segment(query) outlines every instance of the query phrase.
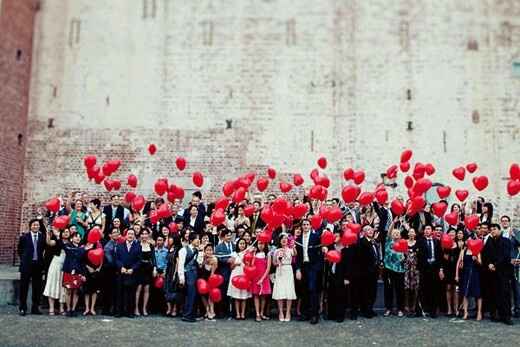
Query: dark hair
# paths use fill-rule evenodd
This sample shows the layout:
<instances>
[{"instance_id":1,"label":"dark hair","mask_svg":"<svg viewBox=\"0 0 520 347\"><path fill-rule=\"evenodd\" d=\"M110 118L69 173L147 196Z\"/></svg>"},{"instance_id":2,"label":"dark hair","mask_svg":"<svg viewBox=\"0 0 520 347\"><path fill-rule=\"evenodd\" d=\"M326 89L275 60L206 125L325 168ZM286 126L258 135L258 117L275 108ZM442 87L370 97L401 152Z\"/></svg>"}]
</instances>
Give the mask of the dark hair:
<instances>
[{"instance_id":1,"label":"dark hair","mask_svg":"<svg viewBox=\"0 0 520 347\"><path fill-rule=\"evenodd\" d=\"M110 196L111 200L115 197L120 197L120 195L116 193L117 194L113 194Z\"/></svg>"},{"instance_id":2,"label":"dark hair","mask_svg":"<svg viewBox=\"0 0 520 347\"><path fill-rule=\"evenodd\" d=\"M431 227L433 231L434 227L433 225L428 223L429 224L426 224L424 225L423 230L427 227Z\"/></svg>"},{"instance_id":3,"label":"dark hair","mask_svg":"<svg viewBox=\"0 0 520 347\"><path fill-rule=\"evenodd\" d=\"M111 231L111 233L115 233L113 232L116 231L120 233L121 232L119 228L113 228Z\"/></svg>"},{"instance_id":4,"label":"dark hair","mask_svg":"<svg viewBox=\"0 0 520 347\"><path fill-rule=\"evenodd\" d=\"M507 215L502 215L500 218L501 221L504 217L505 218L509 221L507 222L511 222L511 218Z\"/></svg>"},{"instance_id":5,"label":"dark hair","mask_svg":"<svg viewBox=\"0 0 520 347\"><path fill-rule=\"evenodd\" d=\"M239 245L240 241L244 241L246 249L247 247L247 243L245 239L243 238L239 238L236 243L235 250L236 252L240 252L239 247Z\"/></svg>"},{"instance_id":6,"label":"dark hair","mask_svg":"<svg viewBox=\"0 0 520 347\"><path fill-rule=\"evenodd\" d=\"M487 220L485 221L490 222L492 220L493 214L493 205L489 202L487 202L482 205L486 207L487 207L488 211L486 214L487 216Z\"/></svg>"},{"instance_id":7,"label":"dark hair","mask_svg":"<svg viewBox=\"0 0 520 347\"><path fill-rule=\"evenodd\" d=\"M268 251L269 246L268 248L268 243L263 243L262 241L262 244L264 244L264 250L262 251L260 251L258 245L261 242L258 242L255 244L255 248L257 252L263 252L266 256L267 257L269 249Z\"/></svg>"},{"instance_id":8,"label":"dark hair","mask_svg":"<svg viewBox=\"0 0 520 347\"><path fill-rule=\"evenodd\" d=\"M31 225L35 222L38 222L40 225L40 220L39 220L35 218L34 218L30 220L28 224L28 225L30 229Z\"/></svg>"},{"instance_id":9,"label":"dark hair","mask_svg":"<svg viewBox=\"0 0 520 347\"><path fill-rule=\"evenodd\" d=\"M460 209L458 210L461 210L461 208L460 204L456 203L454 203L451 205L450 212L453 212L455 206L456 206Z\"/></svg>"},{"instance_id":10,"label":"dark hair","mask_svg":"<svg viewBox=\"0 0 520 347\"><path fill-rule=\"evenodd\" d=\"M199 197L197 198L202 199L202 193L200 191L196 191L192 193L192 196Z\"/></svg>"},{"instance_id":11,"label":"dark hair","mask_svg":"<svg viewBox=\"0 0 520 347\"><path fill-rule=\"evenodd\" d=\"M213 245L211 243L207 243L209 244L206 244L205 248L204 246L204 250L205 252L207 248L211 247L213 250Z\"/></svg>"},{"instance_id":12,"label":"dark hair","mask_svg":"<svg viewBox=\"0 0 520 347\"><path fill-rule=\"evenodd\" d=\"M231 231L228 229L227 228L223 228L220 232L220 236L223 237L227 235L227 234L231 234Z\"/></svg>"},{"instance_id":13,"label":"dark hair","mask_svg":"<svg viewBox=\"0 0 520 347\"><path fill-rule=\"evenodd\" d=\"M194 240L200 237L199 236L197 233L190 233L188 239L190 243Z\"/></svg>"},{"instance_id":14,"label":"dark hair","mask_svg":"<svg viewBox=\"0 0 520 347\"><path fill-rule=\"evenodd\" d=\"M155 202L156 206L158 204L162 204L164 203L164 199L160 197L156 198L154 202Z\"/></svg>"},{"instance_id":15,"label":"dark hair","mask_svg":"<svg viewBox=\"0 0 520 347\"><path fill-rule=\"evenodd\" d=\"M170 239L172 239L172 246L175 247L179 248L182 247L181 236L177 233L174 234L169 236Z\"/></svg>"},{"instance_id":16,"label":"dark hair","mask_svg":"<svg viewBox=\"0 0 520 347\"><path fill-rule=\"evenodd\" d=\"M490 229L493 228L499 228L497 229L501 230L501 228L499 224L495 223L490 223L489 225Z\"/></svg>"},{"instance_id":17,"label":"dark hair","mask_svg":"<svg viewBox=\"0 0 520 347\"><path fill-rule=\"evenodd\" d=\"M95 205L97 209L100 209L101 203L101 201L97 198L94 199L90 201L93 205Z\"/></svg>"}]
</instances>

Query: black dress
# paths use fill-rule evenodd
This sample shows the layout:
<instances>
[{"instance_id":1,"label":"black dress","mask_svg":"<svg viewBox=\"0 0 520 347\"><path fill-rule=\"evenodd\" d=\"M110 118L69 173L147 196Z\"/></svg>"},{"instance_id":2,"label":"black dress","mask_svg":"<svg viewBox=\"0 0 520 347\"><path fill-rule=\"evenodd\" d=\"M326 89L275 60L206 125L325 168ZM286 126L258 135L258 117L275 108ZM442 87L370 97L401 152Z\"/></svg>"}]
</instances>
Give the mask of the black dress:
<instances>
[{"instance_id":1,"label":"black dress","mask_svg":"<svg viewBox=\"0 0 520 347\"><path fill-rule=\"evenodd\" d=\"M457 262L460 254L460 250L457 246L453 248L448 250L443 250L443 256L442 261L443 271L445 276L444 280L445 284L456 284L455 278ZM448 257L448 259L445 258L446 254Z\"/></svg>"},{"instance_id":2,"label":"black dress","mask_svg":"<svg viewBox=\"0 0 520 347\"><path fill-rule=\"evenodd\" d=\"M153 282L153 269L155 265L155 254L153 246L150 246L150 250L146 251L142 250L141 261L139 267L137 271L136 281L137 285L151 285Z\"/></svg>"},{"instance_id":3,"label":"black dress","mask_svg":"<svg viewBox=\"0 0 520 347\"><path fill-rule=\"evenodd\" d=\"M179 249L174 248L169 251L167 258L167 263L165 273L165 284L164 286L165 300L170 303L175 301L177 297L178 290L177 286L178 280L176 269L177 265L178 253Z\"/></svg>"},{"instance_id":4,"label":"black dress","mask_svg":"<svg viewBox=\"0 0 520 347\"><path fill-rule=\"evenodd\" d=\"M84 294L92 294L99 293L101 288L101 275L99 271L90 272L86 267L85 272L86 281L83 287ZM88 251L85 254L85 265L93 269L97 269L97 266L93 265L88 258Z\"/></svg>"}]
</instances>

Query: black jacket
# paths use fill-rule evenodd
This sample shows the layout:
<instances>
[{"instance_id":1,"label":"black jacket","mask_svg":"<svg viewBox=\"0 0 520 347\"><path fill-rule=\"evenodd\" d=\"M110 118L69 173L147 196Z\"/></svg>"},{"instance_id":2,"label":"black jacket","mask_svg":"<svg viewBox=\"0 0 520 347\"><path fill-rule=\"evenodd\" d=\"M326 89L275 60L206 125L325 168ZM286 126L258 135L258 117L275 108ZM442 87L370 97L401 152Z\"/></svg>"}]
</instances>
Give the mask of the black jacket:
<instances>
[{"instance_id":1,"label":"black jacket","mask_svg":"<svg viewBox=\"0 0 520 347\"><path fill-rule=\"evenodd\" d=\"M433 239L434 251L434 258L435 258L434 262L430 264L428 261L428 242L426 238L423 238L417 241L417 247L418 267L421 272L432 269L436 272L440 270L442 262L442 251L440 243L438 239Z\"/></svg>"},{"instance_id":2,"label":"black jacket","mask_svg":"<svg viewBox=\"0 0 520 347\"><path fill-rule=\"evenodd\" d=\"M43 267L44 262L43 255L44 250L45 246L45 236L40 232L37 233L38 237L37 246L37 261L34 265L33 260L34 247L33 244L33 234L31 231L20 236L17 249L20 260L20 264L19 268L21 273L27 273L32 271L33 265Z\"/></svg>"}]
</instances>

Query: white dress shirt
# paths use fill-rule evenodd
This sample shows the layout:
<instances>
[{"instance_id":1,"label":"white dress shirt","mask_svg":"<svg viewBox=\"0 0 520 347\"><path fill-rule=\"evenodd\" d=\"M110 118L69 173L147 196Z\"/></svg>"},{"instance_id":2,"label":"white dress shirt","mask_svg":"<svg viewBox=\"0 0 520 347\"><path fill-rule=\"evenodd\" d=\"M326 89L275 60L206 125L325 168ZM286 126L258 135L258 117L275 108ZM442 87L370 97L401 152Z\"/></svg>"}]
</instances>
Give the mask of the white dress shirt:
<instances>
[{"instance_id":1,"label":"white dress shirt","mask_svg":"<svg viewBox=\"0 0 520 347\"><path fill-rule=\"evenodd\" d=\"M310 232L304 233L306 232L302 233L302 239L303 247L302 245L303 251L303 260L304 262L308 262L309 261L308 250L309 240L310 236Z\"/></svg>"}]
</instances>

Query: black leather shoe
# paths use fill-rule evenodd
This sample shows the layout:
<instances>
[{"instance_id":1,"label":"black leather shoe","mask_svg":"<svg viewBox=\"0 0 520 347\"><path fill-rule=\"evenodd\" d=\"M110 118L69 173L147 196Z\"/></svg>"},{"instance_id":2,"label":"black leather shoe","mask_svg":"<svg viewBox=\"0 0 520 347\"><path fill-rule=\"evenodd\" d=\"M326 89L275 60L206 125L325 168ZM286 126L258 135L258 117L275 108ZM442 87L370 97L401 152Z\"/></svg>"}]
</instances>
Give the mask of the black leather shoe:
<instances>
[{"instance_id":1,"label":"black leather shoe","mask_svg":"<svg viewBox=\"0 0 520 347\"><path fill-rule=\"evenodd\" d=\"M509 319L502 320L503 323L507 325L512 326L513 324L512 320L510 319Z\"/></svg>"},{"instance_id":2,"label":"black leather shoe","mask_svg":"<svg viewBox=\"0 0 520 347\"><path fill-rule=\"evenodd\" d=\"M316 324L319 322L319 318L316 316L315 316L311 318L310 323L311 324L315 325Z\"/></svg>"},{"instance_id":3,"label":"black leather shoe","mask_svg":"<svg viewBox=\"0 0 520 347\"><path fill-rule=\"evenodd\" d=\"M19 315L21 316L25 316L26 314L26 310L21 309L20 311L19 309Z\"/></svg>"},{"instance_id":4,"label":"black leather shoe","mask_svg":"<svg viewBox=\"0 0 520 347\"><path fill-rule=\"evenodd\" d=\"M42 315L41 311L37 310L39 309L33 309L35 310L31 310L31 314L34 315Z\"/></svg>"},{"instance_id":5,"label":"black leather shoe","mask_svg":"<svg viewBox=\"0 0 520 347\"><path fill-rule=\"evenodd\" d=\"M344 319L343 318L340 318L336 319L337 324L338 323L340 323L344 322Z\"/></svg>"},{"instance_id":6,"label":"black leather shoe","mask_svg":"<svg viewBox=\"0 0 520 347\"><path fill-rule=\"evenodd\" d=\"M431 315L430 313L430 318L435 319L438 317L436 313L432 313Z\"/></svg>"},{"instance_id":7,"label":"black leather shoe","mask_svg":"<svg viewBox=\"0 0 520 347\"><path fill-rule=\"evenodd\" d=\"M136 317L135 314L129 314L125 317L133 319L134 318Z\"/></svg>"},{"instance_id":8,"label":"black leather shoe","mask_svg":"<svg viewBox=\"0 0 520 347\"><path fill-rule=\"evenodd\" d=\"M181 320L185 322L189 322L192 323L196 322L196 319L191 318L183 317Z\"/></svg>"}]
</instances>

